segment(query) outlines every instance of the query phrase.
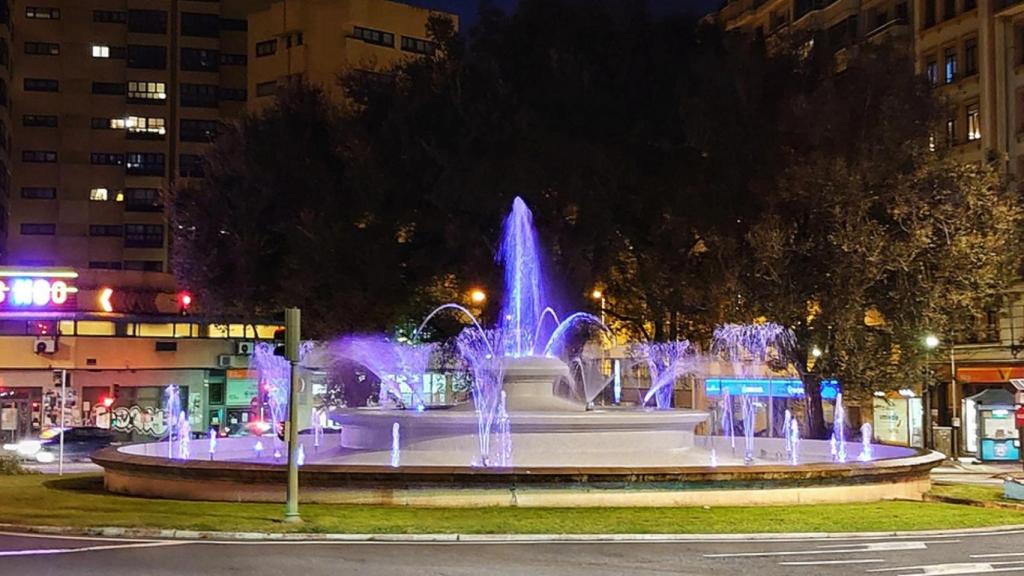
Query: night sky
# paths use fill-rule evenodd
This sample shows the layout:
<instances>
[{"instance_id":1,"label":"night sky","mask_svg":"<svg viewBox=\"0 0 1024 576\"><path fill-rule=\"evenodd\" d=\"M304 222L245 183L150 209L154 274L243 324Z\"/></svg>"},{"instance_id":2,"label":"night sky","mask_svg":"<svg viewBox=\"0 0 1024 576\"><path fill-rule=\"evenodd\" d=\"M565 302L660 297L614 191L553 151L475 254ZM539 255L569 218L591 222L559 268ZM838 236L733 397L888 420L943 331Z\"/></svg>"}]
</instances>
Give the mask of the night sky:
<instances>
[{"instance_id":1,"label":"night sky","mask_svg":"<svg viewBox=\"0 0 1024 576\"><path fill-rule=\"evenodd\" d=\"M406 3L452 12L459 14L463 27L471 26L476 22L479 3L479 0L400 0ZM648 0L655 11L665 13L669 12L692 13L702 15L716 9L722 4L722 0ZM513 10L518 0L491 0L492 4L507 12Z\"/></svg>"}]
</instances>

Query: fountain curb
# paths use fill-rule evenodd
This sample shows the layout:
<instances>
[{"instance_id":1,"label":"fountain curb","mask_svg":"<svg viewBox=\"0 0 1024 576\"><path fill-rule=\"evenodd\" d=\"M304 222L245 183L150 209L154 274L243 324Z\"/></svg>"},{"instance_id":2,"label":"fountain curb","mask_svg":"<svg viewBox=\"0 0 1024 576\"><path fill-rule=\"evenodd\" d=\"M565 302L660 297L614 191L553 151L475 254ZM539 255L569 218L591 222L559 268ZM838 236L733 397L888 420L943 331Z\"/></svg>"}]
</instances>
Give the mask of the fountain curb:
<instances>
[{"instance_id":1,"label":"fountain curb","mask_svg":"<svg viewBox=\"0 0 1024 576\"><path fill-rule=\"evenodd\" d=\"M231 532L111 527L72 527L24 525L0 523L0 532L58 536L81 536L120 539L246 542L270 541L277 542L370 543L378 542L395 543L454 543L607 542L710 542L862 539L984 535L1024 531L1024 524L961 529L905 531L861 532L706 534L458 534L376 534Z\"/></svg>"}]
</instances>

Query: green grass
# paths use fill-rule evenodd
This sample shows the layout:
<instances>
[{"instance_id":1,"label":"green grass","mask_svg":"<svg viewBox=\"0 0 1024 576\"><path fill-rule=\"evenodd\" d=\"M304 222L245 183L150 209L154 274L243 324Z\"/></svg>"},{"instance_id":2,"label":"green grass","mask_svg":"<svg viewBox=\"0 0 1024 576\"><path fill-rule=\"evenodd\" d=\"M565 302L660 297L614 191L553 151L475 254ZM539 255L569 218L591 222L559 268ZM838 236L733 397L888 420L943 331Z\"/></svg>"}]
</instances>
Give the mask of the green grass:
<instances>
[{"instance_id":1,"label":"green grass","mask_svg":"<svg viewBox=\"0 0 1024 576\"><path fill-rule=\"evenodd\" d=\"M1003 499L1003 490L1001 486L978 485L966 484L944 484L946 485L935 484L931 490L931 494L938 496L984 502L999 501Z\"/></svg>"},{"instance_id":2,"label":"green grass","mask_svg":"<svg viewBox=\"0 0 1024 576\"><path fill-rule=\"evenodd\" d=\"M51 476L0 476L0 523L83 527L107 526L235 531L369 533L722 533L915 530L965 528L1017 524L1024 524L1024 512L940 503L890 502L863 504L773 507L532 509L526 508L433 509L367 506L305 505L300 509L306 522L298 527L281 523L283 505L155 500L113 495L103 492L101 476L89 474L58 478Z\"/></svg>"}]
</instances>

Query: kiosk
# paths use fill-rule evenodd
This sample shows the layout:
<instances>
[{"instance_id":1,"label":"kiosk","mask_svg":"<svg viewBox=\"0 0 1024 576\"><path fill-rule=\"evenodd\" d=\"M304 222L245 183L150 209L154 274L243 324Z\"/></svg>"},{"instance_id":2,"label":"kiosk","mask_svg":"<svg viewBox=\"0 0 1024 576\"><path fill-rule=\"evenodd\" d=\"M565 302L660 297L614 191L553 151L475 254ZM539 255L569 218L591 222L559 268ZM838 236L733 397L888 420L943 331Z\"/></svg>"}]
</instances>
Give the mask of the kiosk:
<instances>
[{"instance_id":1,"label":"kiosk","mask_svg":"<svg viewBox=\"0 0 1024 576\"><path fill-rule=\"evenodd\" d=\"M963 400L962 413L965 419L963 428L965 452L976 455L979 461L1015 461L1020 459L1020 445L1014 419L1015 408L1013 395L1009 391L999 388L990 388Z\"/></svg>"}]
</instances>

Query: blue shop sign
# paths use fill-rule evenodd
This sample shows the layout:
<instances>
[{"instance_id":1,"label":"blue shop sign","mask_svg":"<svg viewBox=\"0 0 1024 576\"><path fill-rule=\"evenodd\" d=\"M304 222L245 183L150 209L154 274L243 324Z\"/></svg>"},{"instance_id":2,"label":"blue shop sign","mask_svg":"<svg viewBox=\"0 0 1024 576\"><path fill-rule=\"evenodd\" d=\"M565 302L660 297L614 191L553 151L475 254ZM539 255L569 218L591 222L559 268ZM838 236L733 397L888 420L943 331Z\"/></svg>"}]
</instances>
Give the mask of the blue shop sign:
<instances>
[{"instance_id":1,"label":"blue shop sign","mask_svg":"<svg viewBox=\"0 0 1024 576\"><path fill-rule=\"evenodd\" d=\"M706 379L705 384L707 396L718 396L722 394L723 390L727 390L731 396L749 395L758 396L768 396L782 398L802 398L805 392L803 384L799 379ZM837 380L823 380L820 386L822 398L826 400L835 400L840 390Z\"/></svg>"}]
</instances>

